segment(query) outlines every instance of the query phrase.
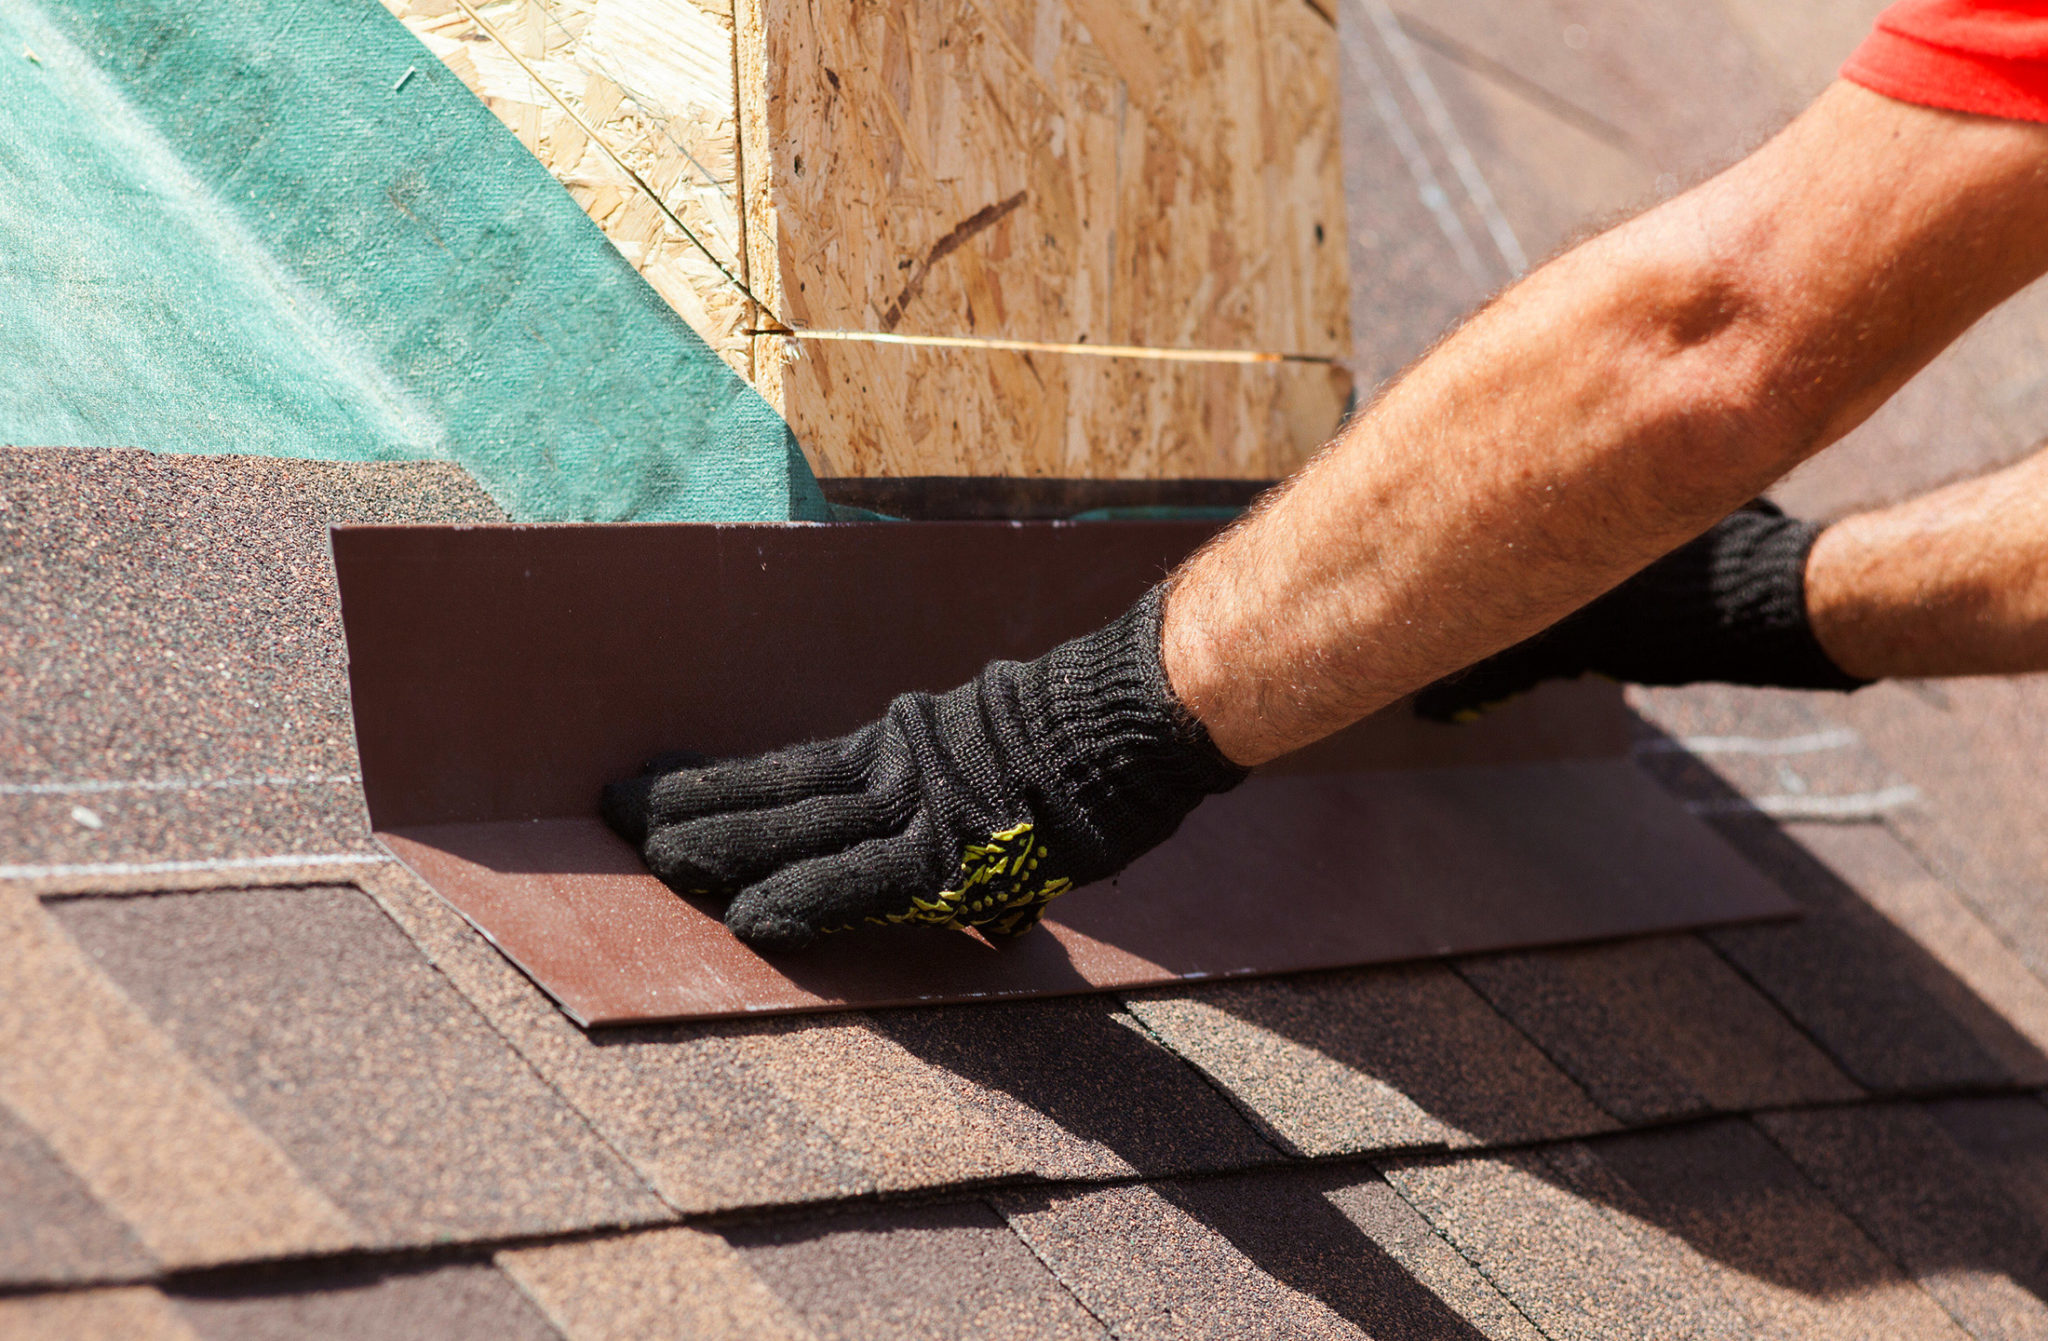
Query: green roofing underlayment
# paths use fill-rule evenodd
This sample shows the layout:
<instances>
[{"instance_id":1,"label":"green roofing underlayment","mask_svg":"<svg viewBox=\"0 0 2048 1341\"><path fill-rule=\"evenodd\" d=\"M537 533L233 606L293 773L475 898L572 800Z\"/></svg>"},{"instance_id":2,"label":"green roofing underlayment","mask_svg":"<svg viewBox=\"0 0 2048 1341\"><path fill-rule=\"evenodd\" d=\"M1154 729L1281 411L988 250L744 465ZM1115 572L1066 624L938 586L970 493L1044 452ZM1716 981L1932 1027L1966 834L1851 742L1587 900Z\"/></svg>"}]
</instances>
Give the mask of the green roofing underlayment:
<instances>
[{"instance_id":1,"label":"green roofing underlayment","mask_svg":"<svg viewBox=\"0 0 2048 1341\"><path fill-rule=\"evenodd\" d=\"M437 459L461 462L513 517L532 520L764 520L825 515L826 506L785 424L634 272L571 198L505 127L374 0L8 0L0 9L0 442L352 460Z\"/></svg>"}]
</instances>

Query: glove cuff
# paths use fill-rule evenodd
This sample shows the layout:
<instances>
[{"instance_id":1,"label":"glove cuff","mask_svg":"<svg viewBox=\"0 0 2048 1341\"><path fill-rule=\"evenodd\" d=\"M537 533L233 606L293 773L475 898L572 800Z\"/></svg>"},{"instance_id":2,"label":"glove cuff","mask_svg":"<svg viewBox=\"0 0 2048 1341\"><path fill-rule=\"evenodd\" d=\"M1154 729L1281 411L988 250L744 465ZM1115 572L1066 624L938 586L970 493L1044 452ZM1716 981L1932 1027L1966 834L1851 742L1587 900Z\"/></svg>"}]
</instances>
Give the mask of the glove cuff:
<instances>
[{"instance_id":1,"label":"glove cuff","mask_svg":"<svg viewBox=\"0 0 2048 1341\"><path fill-rule=\"evenodd\" d=\"M1094 832L1105 874L1169 836L1202 797L1234 788L1250 774L1219 751L1204 728L1173 695L1160 656L1165 587L1155 587L1124 615L1100 630L1071 641L1029 664L1003 666L1014 674L1016 720L1027 734L1017 772L1029 781L1036 807L1068 812L1062 817Z\"/></svg>"},{"instance_id":2,"label":"glove cuff","mask_svg":"<svg viewBox=\"0 0 2048 1341\"><path fill-rule=\"evenodd\" d=\"M1621 677L1645 684L1680 684L1701 681L1847 691L1870 683L1838 668L1814 636L1805 600L1805 568L1823 526L1785 516L1772 507L1752 505L1623 587L1627 595L1614 605L1634 613L1633 627L1613 630L1623 651L1617 659Z\"/></svg>"},{"instance_id":3,"label":"glove cuff","mask_svg":"<svg viewBox=\"0 0 2048 1341\"><path fill-rule=\"evenodd\" d=\"M1103 629L1067 643L1031 666L1052 721L1062 734L1112 740L1160 782L1205 795L1235 787L1250 773L1221 754L1204 727L1173 694L1163 663L1162 634L1167 587L1163 583L1149 590L1130 610Z\"/></svg>"}]
</instances>

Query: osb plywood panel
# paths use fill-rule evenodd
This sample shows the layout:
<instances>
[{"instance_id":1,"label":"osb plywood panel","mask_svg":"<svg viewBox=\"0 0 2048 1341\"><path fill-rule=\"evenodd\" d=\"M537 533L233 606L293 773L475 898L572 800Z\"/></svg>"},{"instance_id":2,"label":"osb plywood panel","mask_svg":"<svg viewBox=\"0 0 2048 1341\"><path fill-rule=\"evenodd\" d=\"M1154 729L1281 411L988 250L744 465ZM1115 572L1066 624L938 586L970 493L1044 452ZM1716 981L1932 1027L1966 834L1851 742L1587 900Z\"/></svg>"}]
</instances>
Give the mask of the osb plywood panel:
<instances>
[{"instance_id":1,"label":"osb plywood panel","mask_svg":"<svg viewBox=\"0 0 2048 1341\"><path fill-rule=\"evenodd\" d=\"M764 15L765 58L741 63L740 97L763 99L767 148L749 167L772 197L775 225L753 241L765 296L795 327L1341 354L1347 333L1333 27L1301 0L740 0Z\"/></svg>"},{"instance_id":2,"label":"osb plywood panel","mask_svg":"<svg viewBox=\"0 0 2048 1341\"><path fill-rule=\"evenodd\" d=\"M1305 0L397 0L385 2L523 138L679 313L787 418L816 468L825 475L1001 474L1267 476L1288 472L1333 433L1349 386L1327 363L1246 364L809 340L745 332L780 329L1342 357L1350 345L1333 25ZM704 246L694 245L601 146L636 171Z\"/></svg>"},{"instance_id":3,"label":"osb plywood panel","mask_svg":"<svg viewBox=\"0 0 2048 1341\"><path fill-rule=\"evenodd\" d=\"M664 299L743 377L751 374L748 331L759 322L743 291L721 268L737 277L744 250L739 199L730 0L471 0L497 41L455 0L384 0L388 7L521 138ZM604 149L608 145L704 245L693 244ZM571 116L551 92L575 110Z\"/></svg>"},{"instance_id":4,"label":"osb plywood panel","mask_svg":"<svg viewBox=\"0 0 2048 1341\"><path fill-rule=\"evenodd\" d=\"M737 0L751 271L758 293L795 328L1339 356L1349 345L1333 28L1303 0L919 0L899 4ZM1286 474L1334 431L1347 388L1321 365L1194 365L1089 356L916 350L763 337L756 350L757 382L826 475L1051 473L1090 476Z\"/></svg>"}]
</instances>

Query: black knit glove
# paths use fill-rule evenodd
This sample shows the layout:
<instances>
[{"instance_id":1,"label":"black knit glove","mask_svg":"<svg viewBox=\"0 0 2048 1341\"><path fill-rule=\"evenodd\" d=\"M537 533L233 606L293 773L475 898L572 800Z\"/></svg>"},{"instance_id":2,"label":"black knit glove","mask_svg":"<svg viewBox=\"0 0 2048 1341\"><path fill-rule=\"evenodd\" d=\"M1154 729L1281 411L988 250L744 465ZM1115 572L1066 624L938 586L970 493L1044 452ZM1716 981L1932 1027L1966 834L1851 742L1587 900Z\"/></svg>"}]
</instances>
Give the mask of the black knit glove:
<instances>
[{"instance_id":1,"label":"black knit glove","mask_svg":"<svg viewBox=\"0 0 2048 1341\"><path fill-rule=\"evenodd\" d=\"M651 871L681 893L730 896L725 925L751 945L780 951L802 947L820 934L862 924L914 922L1016 935L1035 925L1048 901L1071 888L1105 878L1167 838L1205 796L1234 787L1247 773L1224 757L1171 694L1160 660L1161 588L1114 623L1027 663L993 661L971 683L941 695L911 693L898 696L881 719L847 736L729 762L672 756L604 790L602 812L614 830L639 847Z\"/></svg>"},{"instance_id":2,"label":"black knit glove","mask_svg":"<svg viewBox=\"0 0 2048 1341\"><path fill-rule=\"evenodd\" d=\"M1598 673L1618 681L1649 685L1674 685L1708 681L1776 687L1851 690L1868 683L1839 669L1817 642L1807 616L1804 589L1805 562L1822 527L1787 517L1774 505L1760 498L1549 629L1421 691L1415 702L1417 715L1436 721L1463 721L1546 680Z\"/></svg>"}]
</instances>

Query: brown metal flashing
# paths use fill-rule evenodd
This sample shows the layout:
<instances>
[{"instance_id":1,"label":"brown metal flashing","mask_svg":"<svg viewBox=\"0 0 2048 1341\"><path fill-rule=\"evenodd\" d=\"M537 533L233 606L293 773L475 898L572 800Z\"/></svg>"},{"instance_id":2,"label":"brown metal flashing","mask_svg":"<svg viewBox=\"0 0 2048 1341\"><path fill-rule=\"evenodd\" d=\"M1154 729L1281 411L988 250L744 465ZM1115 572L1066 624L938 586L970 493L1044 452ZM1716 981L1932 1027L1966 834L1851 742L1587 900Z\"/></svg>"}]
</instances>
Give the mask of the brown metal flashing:
<instances>
[{"instance_id":1,"label":"brown metal flashing","mask_svg":"<svg viewBox=\"0 0 2048 1341\"><path fill-rule=\"evenodd\" d=\"M1111 618L1215 531L1213 522L805 525L795 526L358 527L334 531L366 800L378 836L577 1018L587 1024L1063 993L1601 938L1791 912L1788 900L1625 762L1626 715L1611 687L1562 686L1472 728L1442 728L1390 711L1202 806L1177 837L1110 884L1061 899L1043 934L1006 947L914 927L855 932L800 955L762 958L723 932L713 908L673 896L593 816L598 788L663 748L733 755L846 731L873 717L897 691L957 685L993 656L1029 657Z\"/></svg>"}]
</instances>

